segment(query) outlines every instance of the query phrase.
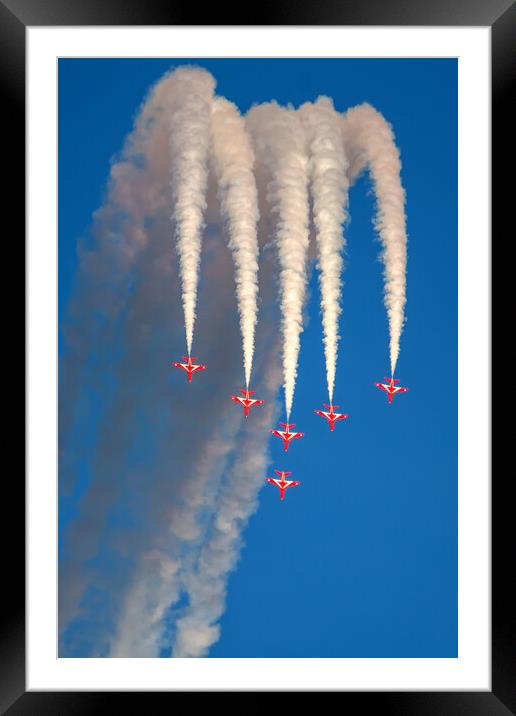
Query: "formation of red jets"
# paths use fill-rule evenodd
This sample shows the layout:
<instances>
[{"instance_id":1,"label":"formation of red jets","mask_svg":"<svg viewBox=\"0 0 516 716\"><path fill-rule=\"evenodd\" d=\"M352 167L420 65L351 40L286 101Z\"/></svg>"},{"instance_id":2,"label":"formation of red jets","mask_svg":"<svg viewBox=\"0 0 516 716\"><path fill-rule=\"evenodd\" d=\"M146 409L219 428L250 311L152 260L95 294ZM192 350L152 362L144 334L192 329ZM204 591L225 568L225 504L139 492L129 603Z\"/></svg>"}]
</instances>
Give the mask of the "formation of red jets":
<instances>
[{"instance_id":1,"label":"formation of red jets","mask_svg":"<svg viewBox=\"0 0 516 716\"><path fill-rule=\"evenodd\" d=\"M249 397L255 395L255 391L240 389L241 396L233 395L229 398L243 406L245 418L249 417L249 409L256 405L261 405L265 401ZM281 499L283 501L286 489L300 485L300 482L285 479L293 473L275 470L279 478L266 478L265 481L278 487ZM296 424L280 423L283 430L270 429L271 433L281 438L284 443L284 450L288 451L291 440L304 437L304 433L290 431ZM348 418L348 414L336 413L335 409L341 406L329 404L323 404L327 410L315 410L314 412L328 421L330 430L334 432L334 426L336 421ZM385 377L386 383L373 383L376 387L387 392L388 404L392 403L393 396L399 393L407 392L408 388L395 385L400 380ZM192 382L192 376L194 372L207 369L206 365L194 364L198 359L193 357L181 356L186 363L173 362L173 366L184 370L187 374L188 381Z\"/></svg>"}]
</instances>

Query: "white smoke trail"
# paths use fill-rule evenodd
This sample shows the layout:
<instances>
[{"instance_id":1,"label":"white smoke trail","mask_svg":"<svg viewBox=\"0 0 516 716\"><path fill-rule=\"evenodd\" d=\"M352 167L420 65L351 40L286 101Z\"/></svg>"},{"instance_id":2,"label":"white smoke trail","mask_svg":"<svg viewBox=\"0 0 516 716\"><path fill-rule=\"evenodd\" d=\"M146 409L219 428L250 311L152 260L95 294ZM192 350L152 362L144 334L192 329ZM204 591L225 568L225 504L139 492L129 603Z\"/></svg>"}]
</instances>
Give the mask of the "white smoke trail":
<instances>
[{"instance_id":1,"label":"white smoke trail","mask_svg":"<svg viewBox=\"0 0 516 716\"><path fill-rule=\"evenodd\" d=\"M388 315L390 338L390 354L391 374L394 375L399 353L400 338L404 322L404 309L406 298L406 285L407 239L405 221L405 194L400 177L401 165L399 151L396 145L392 128L382 115L369 104L365 103L347 111L343 118L343 133L348 156L353 157L350 163L352 176L356 176L365 166L369 167L374 184L377 202L377 212L375 224L383 246L383 252L385 292L384 300Z\"/></svg>"},{"instance_id":2,"label":"white smoke trail","mask_svg":"<svg viewBox=\"0 0 516 716\"><path fill-rule=\"evenodd\" d=\"M179 600L179 590L177 575L180 565L180 560L170 558L166 551L155 548L142 555L137 578L127 592L118 620L117 631L109 650L109 657L120 658L134 657L145 658L159 658L159 641L163 626L163 618L170 603Z\"/></svg>"},{"instance_id":3,"label":"white smoke trail","mask_svg":"<svg viewBox=\"0 0 516 716\"><path fill-rule=\"evenodd\" d=\"M307 103L298 110L306 130L309 149L309 167L313 208L313 213L319 257L321 302L324 346L329 400L333 402L338 346L338 319L341 311L340 302L341 274L343 266L342 251L344 247L343 224L346 218L346 213L349 183L347 175L348 164L344 148L340 115L335 112L331 99L321 96L315 104Z\"/></svg>"},{"instance_id":4,"label":"white smoke trail","mask_svg":"<svg viewBox=\"0 0 516 716\"><path fill-rule=\"evenodd\" d=\"M246 118L257 149L257 154L266 166L270 175L267 193L271 213L276 214L276 239L280 268L280 308L282 316L284 382L286 415L288 420L291 412L295 387L301 333L303 329L303 307L306 289L306 256L308 245L308 164L304 129L298 116L293 109L286 109L273 102L252 108Z\"/></svg>"},{"instance_id":5,"label":"white smoke trail","mask_svg":"<svg viewBox=\"0 0 516 716\"><path fill-rule=\"evenodd\" d=\"M211 125L212 129L212 155L215 172L218 182L222 216L226 224L229 235L229 246L232 252L235 265L235 277L242 338L246 387L249 388L253 360L255 328L257 319L258 271L258 245L256 231L259 216L256 184L253 172L254 162L254 154L244 121L235 105L223 98L217 96L212 105Z\"/></svg>"},{"instance_id":6,"label":"white smoke trail","mask_svg":"<svg viewBox=\"0 0 516 716\"><path fill-rule=\"evenodd\" d=\"M208 171L208 157L210 145L210 114L215 82L211 74L196 68L180 67L171 75L170 142L171 178L175 227L182 285L182 295L188 356L191 352L196 311L198 280L202 238L203 217L206 206L206 191Z\"/></svg>"},{"instance_id":7,"label":"white smoke trail","mask_svg":"<svg viewBox=\"0 0 516 716\"><path fill-rule=\"evenodd\" d=\"M123 606L119 613L116 634L112 642L109 655L113 657L158 657L164 628L163 621L167 609L179 600L182 588L181 573L205 537L205 530L200 516L200 512L213 509L217 486L227 466L227 458L235 447L236 436L240 422L231 416L230 420L219 423L213 432L213 436L205 444L189 474L187 481L179 485L169 516L168 532L165 537L161 534L158 545L151 548L142 555L138 570L126 595Z\"/></svg>"},{"instance_id":8,"label":"white smoke trail","mask_svg":"<svg viewBox=\"0 0 516 716\"><path fill-rule=\"evenodd\" d=\"M239 446L239 454L221 489L217 510L210 535L204 544L197 562L190 571L182 576L189 598L189 604L183 615L176 623L176 639L173 652L173 657L199 657L206 656L210 647L220 638L220 628L217 622L224 613L228 574L235 568L239 558L242 542L241 534L250 517L257 508L257 494L262 486L268 461L266 448L267 442L267 426L271 424L277 409L273 400L280 383L279 371L273 367L268 370L264 391L268 399L265 408L256 419L258 424L247 432Z\"/></svg>"}]
</instances>

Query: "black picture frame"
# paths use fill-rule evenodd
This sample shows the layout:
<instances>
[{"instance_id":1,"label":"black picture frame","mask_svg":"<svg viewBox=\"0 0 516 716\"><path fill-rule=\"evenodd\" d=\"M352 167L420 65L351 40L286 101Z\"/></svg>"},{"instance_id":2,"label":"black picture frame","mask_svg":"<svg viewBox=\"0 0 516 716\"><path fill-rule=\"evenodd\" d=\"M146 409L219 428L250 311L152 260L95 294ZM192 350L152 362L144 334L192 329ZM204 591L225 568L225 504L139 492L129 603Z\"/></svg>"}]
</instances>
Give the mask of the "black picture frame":
<instances>
[{"instance_id":1,"label":"black picture frame","mask_svg":"<svg viewBox=\"0 0 516 716\"><path fill-rule=\"evenodd\" d=\"M510 79L516 76L514 44L516 37L516 4L511 0L464 0L457 2L446 0L388 0L352 0L305 5L284 0L280 3L263 0L250 16L236 18L218 5L202 7L203 25L339 25L490 26L492 34L492 235L500 234L510 225L503 214L512 209L513 181L503 180L503 169L516 124ZM27 26L106 25L198 25L199 10L190 6L176 7L168 0L0 0L0 85L4 102L4 133L16 160L9 163L9 182L6 205L16 216L16 246L25 246L21 235L25 211L24 199L25 93L25 30ZM513 503L510 498L510 479L498 475L492 484L492 692L339 692L344 707L358 709L371 708L381 714L498 715L516 714L516 600L510 577L513 560ZM99 692L25 692L25 582L24 555L25 487L19 471L4 476L4 517L9 511L12 521L1 520L4 533L4 575L9 575L2 592L5 607L0 611L0 712L15 716L26 714L87 714L121 709L120 698L130 698L132 707L153 714L170 708L170 693L150 693Z\"/></svg>"}]
</instances>

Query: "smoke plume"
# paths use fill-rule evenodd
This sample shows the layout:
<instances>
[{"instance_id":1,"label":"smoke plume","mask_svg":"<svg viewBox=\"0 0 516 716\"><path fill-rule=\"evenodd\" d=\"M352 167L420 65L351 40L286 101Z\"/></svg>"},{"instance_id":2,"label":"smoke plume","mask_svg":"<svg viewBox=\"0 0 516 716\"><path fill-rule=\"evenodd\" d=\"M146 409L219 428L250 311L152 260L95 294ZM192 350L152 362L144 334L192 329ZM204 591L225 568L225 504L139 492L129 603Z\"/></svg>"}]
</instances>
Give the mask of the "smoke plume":
<instances>
[{"instance_id":1,"label":"smoke plume","mask_svg":"<svg viewBox=\"0 0 516 716\"><path fill-rule=\"evenodd\" d=\"M212 128L213 160L221 205L221 211L229 237L229 246L232 252L235 265L235 278L242 338L246 387L249 388L253 360L255 328L257 320L258 272L258 244L256 235L258 218L257 190L253 171L254 165L254 154L244 121L235 105L223 98L217 97L212 106L211 124Z\"/></svg>"},{"instance_id":2,"label":"smoke plume","mask_svg":"<svg viewBox=\"0 0 516 716\"><path fill-rule=\"evenodd\" d=\"M331 99L322 96L315 104L307 103L300 108L299 112L306 130L309 149L309 167L313 212L320 272L319 278L320 286L324 347L329 398L331 404L333 400L338 348L338 320L341 309L340 303L341 276L343 265L342 252L344 247L343 226L346 216L349 181L347 175L348 164L344 149L340 115L335 112Z\"/></svg>"},{"instance_id":3,"label":"smoke plume","mask_svg":"<svg viewBox=\"0 0 516 716\"><path fill-rule=\"evenodd\" d=\"M394 375L399 353L400 338L404 322L404 309L406 298L407 239L405 221L405 194L400 177L401 165L399 151L396 145L392 128L382 115L369 104L365 103L347 111L343 118L343 131L347 153L351 159L350 164L352 177L356 176L367 166L370 171L374 185L377 203L377 211L375 225L383 246L382 258L384 263L384 280L385 288L384 301L387 311L390 336L390 355L391 375Z\"/></svg>"},{"instance_id":4,"label":"smoke plume","mask_svg":"<svg viewBox=\"0 0 516 716\"><path fill-rule=\"evenodd\" d=\"M247 121L256 146L257 153L269 173L267 195L270 208L276 219L275 235L279 262L280 280L280 308L282 319L283 349L283 366L286 416L289 421L293 401L300 344L300 335L303 329L303 310L306 288L306 257L308 245L308 161L306 151L305 133L299 117L293 109L281 107L274 102L253 107L247 115Z\"/></svg>"},{"instance_id":5,"label":"smoke plume","mask_svg":"<svg viewBox=\"0 0 516 716\"><path fill-rule=\"evenodd\" d=\"M206 194L210 140L210 123L211 105L215 83L213 77L206 71L188 67L176 69L171 78L169 115L170 119L170 150L173 211L182 285L182 298L188 355L191 354L195 319L204 212L206 208Z\"/></svg>"}]
</instances>

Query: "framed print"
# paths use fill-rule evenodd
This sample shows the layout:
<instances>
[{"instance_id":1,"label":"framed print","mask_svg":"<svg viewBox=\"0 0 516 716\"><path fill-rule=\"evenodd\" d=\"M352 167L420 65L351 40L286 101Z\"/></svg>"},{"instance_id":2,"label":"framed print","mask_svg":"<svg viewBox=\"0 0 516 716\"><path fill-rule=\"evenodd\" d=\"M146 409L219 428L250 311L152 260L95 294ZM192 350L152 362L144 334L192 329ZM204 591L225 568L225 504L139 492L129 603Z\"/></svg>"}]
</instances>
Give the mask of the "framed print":
<instances>
[{"instance_id":1,"label":"framed print","mask_svg":"<svg viewBox=\"0 0 516 716\"><path fill-rule=\"evenodd\" d=\"M222 691L339 691L346 700L366 700L388 713L508 713L515 710L513 631L503 565L509 539L505 487L490 475L490 129L492 120L494 169L511 110L507 101L515 7L466 8L452 17L446 5L413 5L401 21L401 6L360 3L335 16L302 8L277 19L272 8L264 25L191 25L159 5L87 6L2 2L3 83L20 133L27 128L27 359L26 606L24 611L22 557L15 555L13 605L3 626L2 709L8 713L91 712L130 692ZM493 214L510 204L494 171ZM23 505L21 482L8 485L12 505ZM21 180L13 169L13 205L21 200Z\"/></svg>"}]
</instances>

